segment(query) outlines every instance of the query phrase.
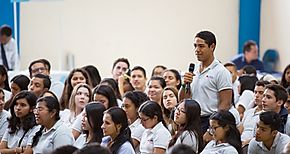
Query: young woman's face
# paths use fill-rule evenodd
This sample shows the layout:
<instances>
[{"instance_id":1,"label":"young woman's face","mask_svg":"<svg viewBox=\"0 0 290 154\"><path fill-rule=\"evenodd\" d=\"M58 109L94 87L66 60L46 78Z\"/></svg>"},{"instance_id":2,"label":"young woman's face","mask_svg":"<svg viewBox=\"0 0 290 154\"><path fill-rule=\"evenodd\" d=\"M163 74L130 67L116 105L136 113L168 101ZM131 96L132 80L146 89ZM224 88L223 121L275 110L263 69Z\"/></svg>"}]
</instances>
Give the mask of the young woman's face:
<instances>
[{"instance_id":1,"label":"young woman's face","mask_svg":"<svg viewBox=\"0 0 290 154\"><path fill-rule=\"evenodd\" d=\"M10 88L11 86L11 92L13 96L14 96L22 90L20 88L16 83L12 82Z\"/></svg>"},{"instance_id":2,"label":"young woman's face","mask_svg":"<svg viewBox=\"0 0 290 154\"><path fill-rule=\"evenodd\" d=\"M186 123L186 113L185 109L184 102L183 102L179 104L174 113L174 120L178 125L182 125Z\"/></svg>"},{"instance_id":3,"label":"young woman's face","mask_svg":"<svg viewBox=\"0 0 290 154\"><path fill-rule=\"evenodd\" d=\"M50 123L53 119L53 115L52 115L53 113L49 111L49 109L47 107L46 102L42 101L44 102L38 102L36 106L36 110L35 108L34 112L36 120L36 122L37 124L45 126L46 124Z\"/></svg>"},{"instance_id":4,"label":"young woman's face","mask_svg":"<svg viewBox=\"0 0 290 154\"><path fill-rule=\"evenodd\" d=\"M16 102L14 106L14 109L16 117L20 118L21 119L28 115L29 113L33 111L33 110L30 106L26 99L27 98L21 98L17 100L16 101Z\"/></svg>"},{"instance_id":5,"label":"young woman's face","mask_svg":"<svg viewBox=\"0 0 290 154\"><path fill-rule=\"evenodd\" d=\"M99 94L95 94L94 97L94 101L98 101L102 103L105 107L107 110L109 106L109 99L103 95Z\"/></svg>"},{"instance_id":6,"label":"young woman's face","mask_svg":"<svg viewBox=\"0 0 290 154\"><path fill-rule=\"evenodd\" d=\"M75 99L76 107L82 109L86 106L89 101L89 89L88 89L85 87L80 87L77 91L75 97Z\"/></svg>"},{"instance_id":7,"label":"young woman's face","mask_svg":"<svg viewBox=\"0 0 290 154\"><path fill-rule=\"evenodd\" d=\"M228 130L228 128L227 127L223 127L219 125L217 120L210 120L210 129L212 130L213 136L216 141L221 141L223 142L225 138L226 133Z\"/></svg>"},{"instance_id":8,"label":"young woman's face","mask_svg":"<svg viewBox=\"0 0 290 154\"><path fill-rule=\"evenodd\" d=\"M91 130L91 128L89 124L86 111L84 111L82 115L82 126L83 130Z\"/></svg>"},{"instance_id":9,"label":"young woman's face","mask_svg":"<svg viewBox=\"0 0 290 154\"><path fill-rule=\"evenodd\" d=\"M177 99L173 91L169 90L165 90L163 93L163 104L165 108L171 111L177 104Z\"/></svg>"},{"instance_id":10,"label":"young woman's face","mask_svg":"<svg viewBox=\"0 0 290 154\"><path fill-rule=\"evenodd\" d=\"M86 83L86 79L82 73L80 72L74 72L72 78L71 79L71 83L72 87L75 87L77 84L82 83Z\"/></svg>"},{"instance_id":11,"label":"young woman's face","mask_svg":"<svg viewBox=\"0 0 290 154\"><path fill-rule=\"evenodd\" d=\"M103 123L101 127L103 130L103 135L105 136L109 136L113 139L115 139L118 134L119 134L120 130L120 126L115 124L112 119L110 114L105 113L103 117Z\"/></svg>"},{"instance_id":12,"label":"young woman's face","mask_svg":"<svg viewBox=\"0 0 290 154\"><path fill-rule=\"evenodd\" d=\"M139 116L141 120L141 123L145 129L151 129L158 123L157 118L155 115L153 118L151 118L147 116L141 112L139 112Z\"/></svg>"},{"instance_id":13,"label":"young woman's face","mask_svg":"<svg viewBox=\"0 0 290 154\"><path fill-rule=\"evenodd\" d=\"M163 77L166 83L166 86L178 87L176 86L179 85L180 81L176 78L174 73L170 71L166 71L165 73L164 71Z\"/></svg>"},{"instance_id":14,"label":"young woman's face","mask_svg":"<svg viewBox=\"0 0 290 154\"><path fill-rule=\"evenodd\" d=\"M148 88L148 96L152 102L153 101L160 103L159 102L161 101L162 91L163 89L158 80L150 80Z\"/></svg>"},{"instance_id":15,"label":"young woman's face","mask_svg":"<svg viewBox=\"0 0 290 154\"><path fill-rule=\"evenodd\" d=\"M124 97L123 100L123 109L126 113L128 119L136 119L138 117L138 113L137 110L138 110L135 105L131 100L131 99ZM131 123L133 122L132 120Z\"/></svg>"}]
</instances>

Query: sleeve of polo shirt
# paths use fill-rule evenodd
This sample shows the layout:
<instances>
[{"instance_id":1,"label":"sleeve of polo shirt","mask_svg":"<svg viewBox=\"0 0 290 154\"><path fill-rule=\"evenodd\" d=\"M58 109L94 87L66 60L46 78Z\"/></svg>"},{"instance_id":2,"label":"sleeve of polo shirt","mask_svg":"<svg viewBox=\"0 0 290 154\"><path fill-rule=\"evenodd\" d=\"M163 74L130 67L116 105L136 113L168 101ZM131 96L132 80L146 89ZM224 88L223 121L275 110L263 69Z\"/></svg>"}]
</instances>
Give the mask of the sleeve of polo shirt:
<instances>
[{"instance_id":1,"label":"sleeve of polo shirt","mask_svg":"<svg viewBox=\"0 0 290 154\"><path fill-rule=\"evenodd\" d=\"M221 91L227 89L232 89L231 75L229 71L227 70L225 69L227 68L224 68L220 70L217 74L217 81L216 79L217 83L216 84L218 91Z\"/></svg>"},{"instance_id":2,"label":"sleeve of polo shirt","mask_svg":"<svg viewBox=\"0 0 290 154\"><path fill-rule=\"evenodd\" d=\"M138 140L136 141L140 142L141 141L142 135L145 129L145 128L140 125L138 125L136 129L134 131L133 130L131 135L132 139Z\"/></svg>"},{"instance_id":3,"label":"sleeve of polo shirt","mask_svg":"<svg viewBox=\"0 0 290 154\"><path fill-rule=\"evenodd\" d=\"M36 132L38 132L40 130L41 126L39 124L38 126L34 126L31 131L28 137L27 142L27 146L31 146L33 141L33 137L35 136Z\"/></svg>"},{"instance_id":4,"label":"sleeve of polo shirt","mask_svg":"<svg viewBox=\"0 0 290 154\"><path fill-rule=\"evenodd\" d=\"M251 139L250 143L249 141L248 152L250 154L256 154L257 152L257 141L256 143L255 138L254 138L252 139Z\"/></svg>"},{"instance_id":5,"label":"sleeve of polo shirt","mask_svg":"<svg viewBox=\"0 0 290 154\"><path fill-rule=\"evenodd\" d=\"M81 132L82 130L81 125L82 121L81 123L82 117L82 113L80 114L75 118L77 119L73 122L72 127L72 129L77 130L75 131Z\"/></svg>"},{"instance_id":6,"label":"sleeve of polo shirt","mask_svg":"<svg viewBox=\"0 0 290 154\"><path fill-rule=\"evenodd\" d=\"M1 140L2 141L6 141L7 142L8 141L9 131L11 129L6 129L6 130Z\"/></svg>"},{"instance_id":7,"label":"sleeve of polo shirt","mask_svg":"<svg viewBox=\"0 0 290 154\"><path fill-rule=\"evenodd\" d=\"M3 122L1 118L2 125L1 123L0 128L0 138L1 140L8 127L8 121L3 119ZM6 118L6 117L5 116L5 118Z\"/></svg>"},{"instance_id":8,"label":"sleeve of polo shirt","mask_svg":"<svg viewBox=\"0 0 290 154\"><path fill-rule=\"evenodd\" d=\"M162 130L160 131L156 131L158 132L154 135L153 140L153 146L154 148L158 148L167 149L171 138L171 136L169 132L162 132Z\"/></svg>"}]
</instances>

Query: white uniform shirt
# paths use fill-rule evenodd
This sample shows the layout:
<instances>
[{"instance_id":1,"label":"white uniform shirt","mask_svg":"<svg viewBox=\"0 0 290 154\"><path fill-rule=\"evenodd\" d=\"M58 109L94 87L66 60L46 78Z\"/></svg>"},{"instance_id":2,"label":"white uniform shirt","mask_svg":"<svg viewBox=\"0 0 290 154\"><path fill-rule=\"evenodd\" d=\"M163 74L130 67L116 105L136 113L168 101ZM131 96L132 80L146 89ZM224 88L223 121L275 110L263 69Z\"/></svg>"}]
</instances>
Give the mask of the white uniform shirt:
<instances>
[{"instance_id":1,"label":"white uniform shirt","mask_svg":"<svg viewBox=\"0 0 290 154\"><path fill-rule=\"evenodd\" d=\"M286 144L290 141L290 137L288 135L278 132L276 135L276 136L270 150L267 149L265 145L261 142L257 142L255 137L252 139L249 144L248 151L249 154L282 154L284 148Z\"/></svg>"},{"instance_id":2,"label":"white uniform shirt","mask_svg":"<svg viewBox=\"0 0 290 154\"><path fill-rule=\"evenodd\" d=\"M1 113L0 111L0 140L1 140L4 134L8 127L8 122L7 118L10 117L10 113L8 111L4 110L3 109Z\"/></svg>"},{"instance_id":3,"label":"white uniform shirt","mask_svg":"<svg viewBox=\"0 0 290 154\"><path fill-rule=\"evenodd\" d=\"M206 146L201 153L202 154L238 154L237 150L231 145L227 143L223 143L217 144L218 143L214 140L213 140L209 142Z\"/></svg>"},{"instance_id":4,"label":"white uniform shirt","mask_svg":"<svg viewBox=\"0 0 290 154\"><path fill-rule=\"evenodd\" d=\"M236 109L240 104L243 108L244 106L245 111L254 107L252 105L254 104L250 103L254 101L254 92L250 90L244 90L241 96L240 96L238 101L236 105Z\"/></svg>"},{"instance_id":5,"label":"white uniform shirt","mask_svg":"<svg viewBox=\"0 0 290 154\"><path fill-rule=\"evenodd\" d=\"M254 135L254 131L256 127L257 123L259 120L259 116L262 111L256 112L255 114L255 112L257 108L257 107L250 109L246 111L242 120L242 123L244 128L242 133L241 134L241 140L244 141L248 140L253 138L255 134Z\"/></svg>"},{"instance_id":6,"label":"white uniform shirt","mask_svg":"<svg viewBox=\"0 0 290 154\"><path fill-rule=\"evenodd\" d=\"M184 131L177 139L175 145L180 144L184 144L189 146L192 147L192 148L197 154L198 150L198 140L195 135L194 132Z\"/></svg>"},{"instance_id":7,"label":"white uniform shirt","mask_svg":"<svg viewBox=\"0 0 290 154\"><path fill-rule=\"evenodd\" d=\"M85 134L81 134L77 139L73 145L79 149L80 149L86 146L87 145L86 141L87 135Z\"/></svg>"},{"instance_id":8,"label":"white uniform shirt","mask_svg":"<svg viewBox=\"0 0 290 154\"><path fill-rule=\"evenodd\" d=\"M290 135L290 114L288 114L287 121L285 127L285 135L286 133L289 137Z\"/></svg>"},{"instance_id":9,"label":"white uniform shirt","mask_svg":"<svg viewBox=\"0 0 290 154\"><path fill-rule=\"evenodd\" d=\"M71 129L66 126L61 120L58 120L51 129L46 131L44 129L38 143L37 144L34 148L33 146L33 153L36 154L48 153L61 146L68 145L72 145L74 144L74 140L73 136L71 132Z\"/></svg>"},{"instance_id":10,"label":"white uniform shirt","mask_svg":"<svg viewBox=\"0 0 290 154\"><path fill-rule=\"evenodd\" d=\"M73 117L73 113L68 109L64 109L66 110L60 111L60 117L61 119L64 123L65 124L70 128L72 128L72 126L74 122L76 119L76 117Z\"/></svg>"},{"instance_id":11,"label":"white uniform shirt","mask_svg":"<svg viewBox=\"0 0 290 154\"><path fill-rule=\"evenodd\" d=\"M141 121L139 118L133 122L129 127L131 131L131 138L137 140L139 142L139 146L135 148L135 150L136 154L139 154L140 152L140 143L142 136L142 135L145 130L145 129L141 123Z\"/></svg>"},{"instance_id":12,"label":"white uniform shirt","mask_svg":"<svg viewBox=\"0 0 290 154\"><path fill-rule=\"evenodd\" d=\"M197 67L195 72L194 72L196 75L191 85L192 87L192 99L196 100L199 104L201 107L201 115L208 115L213 113L213 112L218 110L219 94L220 91L227 89L232 89L232 85L230 72L216 59L214 59L214 61L206 68L201 72L198 71L200 66Z\"/></svg>"},{"instance_id":13,"label":"white uniform shirt","mask_svg":"<svg viewBox=\"0 0 290 154\"><path fill-rule=\"evenodd\" d=\"M14 70L18 70L20 69L19 64L19 56L18 52L17 43L12 37L7 43L7 44L4 45L4 49L6 54L7 61L9 69ZM1 54L1 50L2 50L0 46L0 64L3 64L2 56Z\"/></svg>"},{"instance_id":14,"label":"white uniform shirt","mask_svg":"<svg viewBox=\"0 0 290 154\"><path fill-rule=\"evenodd\" d=\"M166 150L168 147L169 143L171 139L171 135L167 128L163 126L162 122L157 123L152 129L146 129L142 135L141 141L140 144L140 152L143 154L152 154L155 147L156 148L161 148Z\"/></svg>"},{"instance_id":15,"label":"white uniform shirt","mask_svg":"<svg viewBox=\"0 0 290 154\"><path fill-rule=\"evenodd\" d=\"M32 142L32 139L37 131L39 130L40 126L35 126L29 130L25 135L24 134L26 132L22 129L22 128L16 131L15 133L11 134L9 133L10 129L6 129L6 130L3 136L2 141L6 141L7 143L7 147L10 149L17 147L18 147L20 141L22 137L24 137L23 138L21 142L20 147L21 147L31 146Z\"/></svg>"}]
</instances>

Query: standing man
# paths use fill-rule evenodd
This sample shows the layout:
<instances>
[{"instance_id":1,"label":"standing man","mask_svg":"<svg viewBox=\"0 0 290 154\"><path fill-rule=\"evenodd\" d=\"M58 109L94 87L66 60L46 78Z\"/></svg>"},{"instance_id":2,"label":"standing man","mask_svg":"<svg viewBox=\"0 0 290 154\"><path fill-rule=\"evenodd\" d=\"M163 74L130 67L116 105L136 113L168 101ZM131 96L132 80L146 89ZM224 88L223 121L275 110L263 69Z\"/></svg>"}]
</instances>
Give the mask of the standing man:
<instances>
[{"instance_id":1,"label":"standing man","mask_svg":"<svg viewBox=\"0 0 290 154\"><path fill-rule=\"evenodd\" d=\"M264 71L264 67L262 62L258 57L258 47L255 41L249 40L244 44L243 51L243 55L241 56L236 57L232 62L236 65L238 70L240 70L246 65L251 65L253 66L258 70L263 72Z\"/></svg>"},{"instance_id":2,"label":"standing man","mask_svg":"<svg viewBox=\"0 0 290 154\"><path fill-rule=\"evenodd\" d=\"M231 106L232 96L232 88L231 77L230 73L214 56L214 51L216 47L216 40L215 36L212 32L208 31L201 31L195 36L194 41L194 50L198 60L200 63L198 64L194 73L186 72L183 79L184 83L180 91L180 101L184 98L191 98L195 100L200 104L201 108L201 125L203 133L206 131L209 126L209 118L212 113L219 110L229 110ZM191 84L192 82L190 90L186 90L185 85ZM192 84L193 76L196 76L194 81Z\"/></svg>"},{"instance_id":3,"label":"standing man","mask_svg":"<svg viewBox=\"0 0 290 154\"><path fill-rule=\"evenodd\" d=\"M4 25L0 27L0 40L1 46L0 51L0 64L3 64L7 69L8 70L12 70L19 69L19 57L18 52L17 43L12 37L12 30L8 25Z\"/></svg>"}]
</instances>

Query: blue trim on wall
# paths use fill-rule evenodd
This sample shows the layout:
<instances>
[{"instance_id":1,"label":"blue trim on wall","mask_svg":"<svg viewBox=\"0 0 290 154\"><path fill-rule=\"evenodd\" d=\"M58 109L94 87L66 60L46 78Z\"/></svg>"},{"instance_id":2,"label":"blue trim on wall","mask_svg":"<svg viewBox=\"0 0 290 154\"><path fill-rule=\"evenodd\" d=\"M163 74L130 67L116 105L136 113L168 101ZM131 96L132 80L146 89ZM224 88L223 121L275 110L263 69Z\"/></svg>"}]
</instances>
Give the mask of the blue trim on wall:
<instances>
[{"instance_id":1,"label":"blue trim on wall","mask_svg":"<svg viewBox=\"0 0 290 154\"><path fill-rule=\"evenodd\" d=\"M255 40L259 47L260 29L260 16L261 4L261 0L240 0L240 8L239 27L239 49L238 53L243 53L243 47L244 43L248 40Z\"/></svg>"},{"instance_id":2,"label":"blue trim on wall","mask_svg":"<svg viewBox=\"0 0 290 154\"><path fill-rule=\"evenodd\" d=\"M1 25L5 24L10 26L12 28L13 32L13 37L15 38L14 20L14 16L13 3L8 0L1 0L0 3L0 25ZM20 9L20 4L18 3L16 3L16 7L17 21L17 26L18 36L17 34L18 42L18 48L19 46L19 25L20 17L19 19Z\"/></svg>"}]
</instances>

